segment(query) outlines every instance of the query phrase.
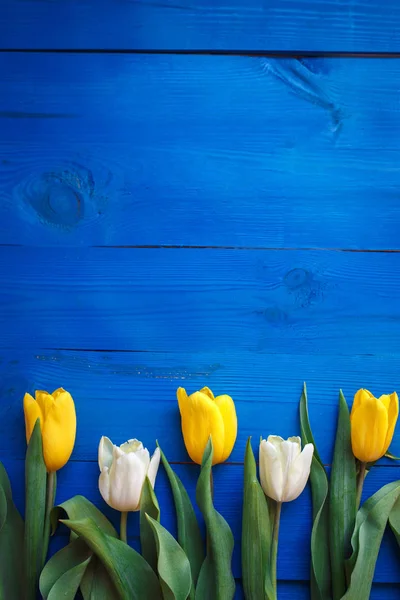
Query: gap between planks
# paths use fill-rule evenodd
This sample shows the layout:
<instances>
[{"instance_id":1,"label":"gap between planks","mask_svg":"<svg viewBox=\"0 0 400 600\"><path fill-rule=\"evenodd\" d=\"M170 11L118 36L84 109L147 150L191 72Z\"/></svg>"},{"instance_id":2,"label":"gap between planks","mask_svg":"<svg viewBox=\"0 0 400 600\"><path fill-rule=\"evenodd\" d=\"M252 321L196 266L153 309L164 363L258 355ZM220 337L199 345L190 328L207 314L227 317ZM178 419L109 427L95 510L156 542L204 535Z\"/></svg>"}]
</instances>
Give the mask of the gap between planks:
<instances>
[{"instance_id":1,"label":"gap between planks","mask_svg":"<svg viewBox=\"0 0 400 600\"><path fill-rule=\"evenodd\" d=\"M294 252L307 251L337 252L352 253L386 253L393 254L400 253L400 249L368 249L346 248L324 247L274 247L240 246L227 246L221 245L217 246L195 245L165 245L150 244L146 245L90 245L78 248L119 249L166 249L174 250L179 249L181 250L186 249L191 250L195 249L208 250L214 250L255 251ZM37 248L52 247L50 246L32 246L20 244L4 244L0 243L0 248L32 247ZM73 248L73 246L66 246L69 248Z\"/></svg>"},{"instance_id":2,"label":"gap between planks","mask_svg":"<svg viewBox=\"0 0 400 600\"><path fill-rule=\"evenodd\" d=\"M319 58L400 58L400 52L359 52L317 51L297 50L285 51L271 50L267 51L253 50L218 50L196 49L189 50L181 49L147 49L145 50L132 48L128 49L119 49L113 48L109 49L83 48L60 49L50 48L0 48L0 53L45 53L74 54L138 54L149 55L153 54L166 55L187 55L232 56L244 56L284 58L293 58L297 59L302 57Z\"/></svg>"}]
</instances>

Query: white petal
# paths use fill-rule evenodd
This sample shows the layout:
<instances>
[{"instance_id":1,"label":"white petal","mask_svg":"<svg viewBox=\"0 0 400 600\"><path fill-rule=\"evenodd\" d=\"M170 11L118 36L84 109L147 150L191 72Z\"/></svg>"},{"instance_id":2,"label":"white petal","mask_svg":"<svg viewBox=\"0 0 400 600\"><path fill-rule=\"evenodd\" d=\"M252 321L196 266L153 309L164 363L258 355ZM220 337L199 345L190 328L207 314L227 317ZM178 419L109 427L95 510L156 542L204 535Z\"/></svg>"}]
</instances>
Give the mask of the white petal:
<instances>
[{"instance_id":1,"label":"white petal","mask_svg":"<svg viewBox=\"0 0 400 600\"><path fill-rule=\"evenodd\" d=\"M127 454L123 453L114 461L110 471L110 505L121 511L135 511L139 509L140 505L140 499L142 488L146 474L143 462L137 458L137 453L132 452Z\"/></svg>"},{"instance_id":2,"label":"white petal","mask_svg":"<svg viewBox=\"0 0 400 600\"><path fill-rule=\"evenodd\" d=\"M131 452L135 452L143 449L143 445L142 442L136 439L131 439L121 445L120 447L123 452L127 453Z\"/></svg>"},{"instance_id":3,"label":"white petal","mask_svg":"<svg viewBox=\"0 0 400 600\"><path fill-rule=\"evenodd\" d=\"M98 457L98 462L100 471L103 471L104 467L110 468L112 463L113 457L113 445L110 439L106 436L102 436L99 444Z\"/></svg>"},{"instance_id":4,"label":"white petal","mask_svg":"<svg viewBox=\"0 0 400 600\"><path fill-rule=\"evenodd\" d=\"M107 467L104 467L99 477L99 483L98 481L99 489L100 493L103 498L107 504L110 504L110 490L109 471Z\"/></svg>"},{"instance_id":5,"label":"white petal","mask_svg":"<svg viewBox=\"0 0 400 600\"><path fill-rule=\"evenodd\" d=\"M303 491L309 477L311 464L314 448L313 444L307 444L301 453L292 464L289 471L288 480L288 484L285 490L283 501L291 501L296 499Z\"/></svg>"},{"instance_id":6,"label":"white petal","mask_svg":"<svg viewBox=\"0 0 400 600\"><path fill-rule=\"evenodd\" d=\"M153 488L154 488L156 477L158 471L160 460L160 451L159 447L157 447L154 452L151 458L147 473L147 475Z\"/></svg>"},{"instance_id":7,"label":"white petal","mask_svg":"<svg viewBox=\"0 0 400 600\"><path fill-rule=\"evenodd\" d=\"M275 446L269 441L261 440L259 452L259 467L261 484L265 494L276 501L280 502L282 497L283 484L281 463L279 454Z\"/></svg>"},{"instance_id":8,"label":"white petal","mask_svg":"<svg viewBox=\"0 0 400 600\"><path fill-rule=\"evenodd\" d=\"M281 436L275 435L269 435L267 439L267 441L275 447L277 451L279 451L280 445L285 441Z\"/></svg>"},{"instance_id":9,"label":"white petal","mask_svg":"<svg viewBox=\"0 0 400 600\"><path fill-rule=\"evenodd\" d=\"M142 449L135 452L135 457L142 462L146 473L148 469L150 462L150 456L149 452L147 448Z\"/></svg>"}]
</instances>

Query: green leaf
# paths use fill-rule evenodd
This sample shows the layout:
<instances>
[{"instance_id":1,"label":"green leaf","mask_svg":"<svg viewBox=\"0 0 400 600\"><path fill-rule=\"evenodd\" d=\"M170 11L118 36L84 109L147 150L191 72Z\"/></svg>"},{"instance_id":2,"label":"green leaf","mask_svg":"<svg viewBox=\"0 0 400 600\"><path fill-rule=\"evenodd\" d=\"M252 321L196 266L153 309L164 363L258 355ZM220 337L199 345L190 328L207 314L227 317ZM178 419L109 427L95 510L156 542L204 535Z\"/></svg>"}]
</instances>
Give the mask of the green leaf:
<instances>
[{"instance_id":1,"label":"green leaf","mask_svg":"<svg viewBox=\"0 0 400 600\"><path fill-rule=\"evenodd\" d=\"M78 538L71 542L65 547L52 556L45 566L40 576L39 585L40 591L44 599L55 597L55 593L61 594L58 596L64 598L64 594L75 594L79 586L84 573L89 562L93 554L84 541ZM69 573L71 574L67 577L63 577Z\"/></svg>"},{"instance_id":2,"label":"green leaf","mask_svg":"<svg viewBox=\"0 0 400 600\"><path fill-rule=\"evenodd\" d=\"M118 533L108 519L104 516L102 512L83 496L78 495L53 508L50 518L52 527L52 533L54 534L59 520L66 517L72 520L78 520L81 518L91 518L103 532L113 537L118 538ZM81 583L81 590L85 600L113 600L116 594L114 586L111 581L110 577L103 564L98 560L96 556L93 556L83 575ZM71 541L77 539L77 535L71 531Z\"/></svg>"},{"instance_id":3,"label":"green leaf","mask_svg":"<svg viewBox=\"0 0 400 600\"><path fill-rule=\"evenodd\" d=\"M161 598L161 591L159 582L154 572L142 556L125 543L107 534L97 525L93 519L87 517L79 520L62 520L63 523L84 540L101 561L107 570L115 586L117 592L121 600L143 600L143 598L150 598L156 600Z\"/></svg>"},{"instance_id":4,"label":"green leaf","mask_svg":"<svg viewBox=\"0 0 400 600\"><path fill-rule=\"evenodd\" d=\"M161 584L164 600L187 600L192 586L191 570L189 561L184 551L178 543L168 531L154 519L146 515L149 525L152 529L156 544L158 557L157 568Z\"/></svg>"},{"instance_id":5,"label":"green leaf","mask_svg":"<svg viewBox=\"0 0 400 600\"><path fill-rule=\"evenodd\" d=\"M204 546L200 530L193 506L187 493L181 481L170 466L161 449L161 459L169 481L173 495L177 519L178 541L185 552L190 562L193 584L190 597L194 599L194 587L197 583L198 578L201 566L204 560Z\"/></svg>"},{"instance_id":6,"label":"green leaf","mask_svg":"<svg viewBox=\"0 0 400 600\"><path fill-rule=\"evenodd\" d=\"M74 600L86 568L91 559L89 558L82 563L78 564L63 574L57 581L51 590L47 600L58 600L62 598L66 600Z\"/></svg>"},{"instance_id":7,"label":"green leaf","mask_svg":"<svg viewBox=\"0 0 400 600\"><path fill-rule=\"evenodd\" d=\"M157 549L152 527L146 517L146 514L150 515L153 519L160 521L160 511L157 499L150 481L147 476L142 489L140 501L140 531L141 549L142 555L156 573L157 571Z\"/></svg>"},{"instance_id":8,"label":"green leaf","mask_svg":"<svg viewBox=\"0 0 400 600\"><path fill-rule=\"evenodd\" d=\"M306 387L305 383L300 401L300 417L301 433L303 444L310 443L314 444L314 453L312 461L310 476L313 508L313 524L311 538L311 600L330 600L331 596L331 580L329 546L329 534L328 481L325 469L316 447L309 421Z\"/></svg>"},{"instance_id":9,"label":"green leaf","mask_svg":"<svg viewBox=\"0 0 400 600\"><path fill-rule=\"evenodd\" d=\"M335 445L330 484L330 548L332 576L333 600L340 600L345 593L347 588L346 580L345 559L349 557L351 552L351 539L355 524L356 514L356 465L351 444L351 434L349 410L345 398L340 390L339 397L339 412Z\"/></svg>"},{"instance_id":10,"label":"green leaf","mask_svg":"<svg viewBox=\"0 0 400 600\"><path fill-rule=\"evenodd\" d=\"M42 566L43 543L46 497L46 482L47 474L43 456L40 424L38 419L33 430L29 443L26 455L25 468L25 525L24 548L25 580L25 589L26 595L25 600L35 600L37 596L38 582Z\"/></svg>"},{"instance_id":11,"label":"green leaf","mask_svg":"<svg viewBox=\"0 0 400 600\"><path fill-rule=\"evenodd\" d=\"M390 452L389 451L385 453L385 457L386 457L392 460L399 461L400 459L400 457L398 457L394 455Z\"/></svg>"},{"instance_id":12,"label":"green leaf","mask_svg":"<svg viewBox=\"0 0 400 600\"><path fill-rule=\"evenodd\" d=\"M0 554L1 558L0 563L0 600L19 600L23 596L22 591L22 562L21 557L23 553L24 527L22 519L13 502L10 483L4 466L0 462Z\"/></svg>"},{"instance_id":13,"label":"green leaf","mask_svg":"<svg viewBox=\"0 0 400 600\"><path fill-rule=\"evenodd\" d=\"M113 537L118 538L118 533L110 522L97 507L84 497L80 495L78 495L53 508L51 513L52 535L54 534L59 520L67 518L73 521L88 518L92 519L103 532Z\"/></svg>"},{"instance_id":14,"label":"green leaf","mask_svg":"<svg viewBox=\"0 0 400 600\"><path fill-rule=\"evenodd\" d=\"M242 570L243 586L246 600L268 600L273 597L273 589L270 579L270 555L272 540L272 528L267 500L257 477L256 463L251 444L251 438L249 438L246 447L244 467L244 489L242 535Z\"/></svg>"},{"instance_id":15,"label":"green leaf","mask_svg":"<svg viewBox=\"0 0 400 600\"><path fill-rule=\"evenodd\" d=\"M91 560L85 571L84 575L81 582L81 590L84 600L114 600L118 597L117 593L108 573L100 560L94 554Z\"/></svg>"},{"instance_id":16,"label":"green leaf","mask_svg":"<svg viewBox=\"0 0 400 600\"><path fill-rule=\"evenodd\" d=\"M353 553L349 561L351 573L350 585L342 600L357 600L369 598L378 554L385 528L389 518L396 528L400 522L398 513L400 506L398 500L400 496L400 482L397 481L386 485L366 501L357 513L355 529L352 538ZM393 510L395 514L391 515Z\"/></svg>"},{"instance_id":17,"label":"green leaf","mask_svg":"<svg viewBox=\"0 0 400 600\"><path fill-rule=\"evenodd\" d=\"M201 470L196 489L197 502L204 518L207 534L207 554L200 571L196 591L196 600L231 600L235 593L235 581L232 574L231 563L234 544L234 539L228 523L215 509L213 504L211 480L211 472L213 451L211 439L209 439L203 455Z\"/></svg>"}]
</instances>

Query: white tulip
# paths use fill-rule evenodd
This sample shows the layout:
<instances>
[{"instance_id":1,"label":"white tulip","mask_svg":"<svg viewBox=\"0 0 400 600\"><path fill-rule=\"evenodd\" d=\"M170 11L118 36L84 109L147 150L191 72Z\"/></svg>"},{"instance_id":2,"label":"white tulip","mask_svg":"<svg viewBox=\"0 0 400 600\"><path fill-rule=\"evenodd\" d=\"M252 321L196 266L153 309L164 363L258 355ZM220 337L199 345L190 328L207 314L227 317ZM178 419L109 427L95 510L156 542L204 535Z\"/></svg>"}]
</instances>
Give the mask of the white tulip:
<instances>
[{"instance_id":1,"label":"white tulip","mask_svg":"<svg viewBox=\"0 0 400 600\"><path fill-rule=\"evenodd\" d=\"M272 435L266 440L262 440L260 444L260 476L261 484L265 494L278 502L286 502L294 500L301 494L308 480L314 448L313 444L307 444L301 452L301 437L291 437L285 440L279 436Z\"/></svg>"},{"instance_id":2,"label":"white tulip","mask_svg":"<svg viewBox=\"0 0 400 600\"><path fill-rule=\"evenodd\" d=\"M140 510L140 501L143 485L147 475L153 487L155 482L160 460L160 451L158 446L150 460L149 452L137 439L129 440L120 446L113 445L110 439L104 436L100 439L98 459L100 469L99 486L100 493L107 504L113 508L122 512L135 511Z\"/></svg>"}]
</instances>

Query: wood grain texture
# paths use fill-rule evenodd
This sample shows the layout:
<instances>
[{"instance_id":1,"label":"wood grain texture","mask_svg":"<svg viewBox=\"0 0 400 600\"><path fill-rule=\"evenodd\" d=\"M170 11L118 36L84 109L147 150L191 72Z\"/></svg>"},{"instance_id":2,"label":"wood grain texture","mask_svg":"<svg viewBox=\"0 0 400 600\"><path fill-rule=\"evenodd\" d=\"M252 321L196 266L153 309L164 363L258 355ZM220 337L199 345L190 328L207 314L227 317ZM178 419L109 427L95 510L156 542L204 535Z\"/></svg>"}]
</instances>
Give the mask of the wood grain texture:
<instances>
[{"instance_id":1,"label":"wood grain texture","mask_svg":"<svg viewBox=\"0 0 400 600\"><path fill-rule=\"evenodd\" d=\"M0 302L0 347L132 350L228 353L243 351L285 354L382 354L398 353L400 332L400 308L396 301L400 288L399 272L400 254L321 251L257 251L180 249L88 248L83 249L1 247L0 252L0 279L2 283Z\"/></svg>"},{"instance_id":2,"label":"wood grain texture","mask_svg":"<svg viewBox=\"0 0 400 600\"><path fill-rule=\"evenodd\" d=\"M368 59L276 59L263 57L59 54L0 54L0 243L40 246L149 245L309 248L399 249L400 120L398 93L400 82L400 60ZM37 2L24 2L25 10Z\"/></svg>"},{"instance_id":3,"label":"wood grain texture","mask_svg":"<svg viewBox=\"0 0 400 600\"><path fill-rule=\"evenodd\" d=\"M227 2L220 0L164 0L157 2L152 0L84 2L80 0L60 0L57 4L43 0L32 0L22 3L15 0L2 0L3 17L0 21L1 48L28 48L72 49L76 48L121 49L249 50L274 51L399 52L400 10L397 0L387 0L380 4L372 0L340 1L300 0L231 0Z\"/></svg>"},{"instance_id":4,"label":"wood grain texture","mask_svg":"<svg viewBox=\"0 0 400 600\"><path fill-rule=\"evenodd\" d=\"M309 549L311 525L311 495L308 487L298 500L284 505L280 532L281 540L278 569L280 580L306 580L309 575ZM233 569L235 577L241 577L240 551L243 467L238 465L226 465L214 468L215 505L228 521L235 539L235 547L233 561ZM118 529L119 514L106 505L98 493L98 467L96 462L86 463L68 463L58 475L58 501L63 501L80 492L95 503L112 521ZM392 533L388 530L381 548L374 581L396 583L400 582L400 558L397 544ZM160 503L162 524L176 535L176 525L172 497L164 470L160 469L156 484L156 492ZM368 497L386 483L397 480L400 471L400 467L375 467L368 476L365 487L364 499ZM23 461L12 461L4 461L11 475L16 503L22 510L24 493ZM199 468L193 464L173 466L186 487L195 506L195 489ZM128 534L133 544L138 547L139 529L138 515L132 513L129 519ZM65 539L69 532L60 530L59 535ZM298 553L298 548L302 548L302 552ZM290 544L284 542L290 539Z\"/></svg>"},{"instance_id":5,"label":"wood grain texture","mask_svg":"<svg viewBox=\"0 0 400 600\"><path fill-rule=\"evenodd\" d=\"M288 437L299 433L298 405L303 381L307 381L311 421L319 451L326 465L331 463L337 416L338 392L341 387L350 406L357 390L363 386L378 395L399 389L399 355L366 355L360 356L255 354L235 351L219 354L210 349L207 353L194 353L177 348L165 353L139 352L24 351L18 350L3 350L0 357L0 457L23 459L25 451L25 438L22 423L22 400L24 393L38 389L53 390L62 385L71 392L76 402L79 425L73 460L95 461L99 438L104 434L119 443L133 437L140 439L150 448L159 440L169 460L175 462L189 461L180 432L180 422L176 396L177 386L183 386L191 393L207 385L217 393L229 393L235 400L239 423L238 439L228 462L243 463L246 441L250 435L255 440L273 433ZM391 448L393 453L400 456L400 429L397 429ZM393 467L399 463L386 462Z\"/></svg>"}]
</instances>

